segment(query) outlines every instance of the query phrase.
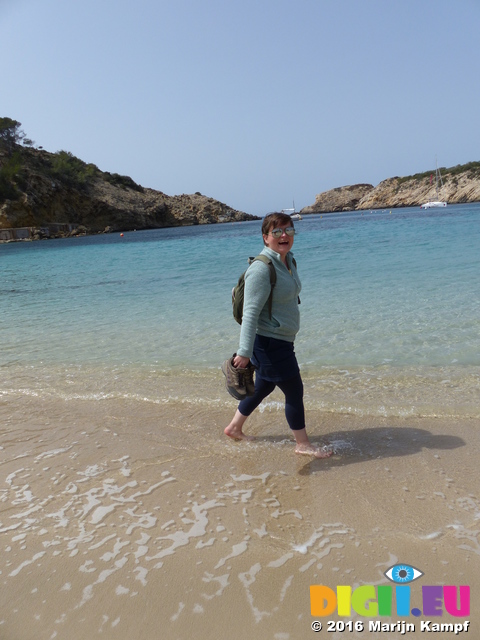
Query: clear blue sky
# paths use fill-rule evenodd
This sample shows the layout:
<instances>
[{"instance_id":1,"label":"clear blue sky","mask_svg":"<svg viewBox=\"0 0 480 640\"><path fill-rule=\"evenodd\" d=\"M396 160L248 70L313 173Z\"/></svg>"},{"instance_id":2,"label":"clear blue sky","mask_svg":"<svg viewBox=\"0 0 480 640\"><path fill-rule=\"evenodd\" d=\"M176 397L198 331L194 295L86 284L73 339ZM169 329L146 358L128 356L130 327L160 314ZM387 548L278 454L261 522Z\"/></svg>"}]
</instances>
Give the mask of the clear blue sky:
<instances>
[{"instance_id":1,"label":"clear blue sky","mask_svg":"<svg viewBox=\"0 0 480 640\"><path fill-rule=\"evenodd\" d=\"M316 194L334 187L363 182L376 185L385 178L434 169L436 154L440 167L480 160L480 0L0 0L0 115L18 120L29 137L49 151L66 150L103 170L128 175L141 184L173 195L198 191L246 212L260 215L296 204L297 209L313 203Z\"/></svg>"}]
</instances>

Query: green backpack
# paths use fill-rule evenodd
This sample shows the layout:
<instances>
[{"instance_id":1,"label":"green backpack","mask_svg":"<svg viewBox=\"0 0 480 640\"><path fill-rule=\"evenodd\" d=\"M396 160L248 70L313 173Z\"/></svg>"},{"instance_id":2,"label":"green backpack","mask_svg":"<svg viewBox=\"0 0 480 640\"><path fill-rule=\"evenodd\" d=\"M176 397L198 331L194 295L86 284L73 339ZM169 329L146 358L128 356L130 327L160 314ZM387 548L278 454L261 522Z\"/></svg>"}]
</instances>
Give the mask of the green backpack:
<instances>
[{"instance_id":1,"label":"green backpack","mask_svg":"<svg viewBox=\"0 0 480 640\"><path fill-rule=\"evenodd\" d=\"M240 277L236 286L232 290L232 300L233 316L237 323L242 324L244 301L245 275L245 271ZM247 260L250 266L255 260L260 260L269 267L271 291L268 300L268 304L270 319L272 314L272 304L273 292L276 282L276 271L271 259L264 255L259 255L256 257L251 257Z\"/></svg>"}]
</instances>

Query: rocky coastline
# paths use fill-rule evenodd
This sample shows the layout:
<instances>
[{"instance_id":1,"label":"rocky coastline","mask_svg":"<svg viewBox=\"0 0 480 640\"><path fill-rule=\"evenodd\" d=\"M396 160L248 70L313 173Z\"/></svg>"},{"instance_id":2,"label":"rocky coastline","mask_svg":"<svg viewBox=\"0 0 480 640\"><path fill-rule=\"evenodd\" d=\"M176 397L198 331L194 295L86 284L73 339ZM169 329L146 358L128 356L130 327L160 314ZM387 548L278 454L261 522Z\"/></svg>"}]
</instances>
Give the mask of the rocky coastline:
<instances>
[{"instance_id":1,"label":"rocky coastline","mask_svg":"<svg viewBox=\"0 0 480 640\"><path fill-rule=\"evenodd\" d=\"M0 199L0 241L28 240L169 227L244 221L260 219L255 216L236 210L217 200L199 193L169 196L162 192L136 184L130 177L101 171L94 165L87 165L70 154L63 152L52 154L46 151L16 145L15 152L20 159L18 172L13 178L11 188L14 197ZM12 157L12 153L7 154L0 149L0 167ZM55 170L59 157L62 162L62 170Z\"/></svg>"},{"instance_id":2,"label":"rocky coastline","mask_svg":"<svg viewBox=\"0 0 480 640\"><path fill-rule=\"evenodd\" d=\"M41 239L158 228L255 220L261 218L234 209L219 201L199 193L169 196L162 192L139 185L129 177L100 171L95 165L85 163L68 152L53 153L11 142L0 144L0 242ZM349 185L328 190L317 195L313 204L301 209L301 215L323 213L419 206L437 198L435 183L435 170L411 176L388 178L377 185L367 184ZM449 168L440 168L443 183L437 197L451 204L473 202L480 202L480 161Z\"/></svg>"},{"instance_id":3,"label":"rocky coastline","mask_svg":"<svg viewBox=\"0 0 480 640\"><path fill-rule=\"evenodd\" d=\"M384 180L375 187L370 184L363 184L351 185L328 190L317 195L313 204L301 209L300 214L305 215L315 213L321 213L404 207L418 207L429 201L437 200L435 184L435 170L406 177L395 177ZM473 162L468 164L456 166L449 169L440 168L443 184L439 192L440 199L450 204L455 204L473 202L480 202L480 162Z\"/></svg>"}]
</instances>

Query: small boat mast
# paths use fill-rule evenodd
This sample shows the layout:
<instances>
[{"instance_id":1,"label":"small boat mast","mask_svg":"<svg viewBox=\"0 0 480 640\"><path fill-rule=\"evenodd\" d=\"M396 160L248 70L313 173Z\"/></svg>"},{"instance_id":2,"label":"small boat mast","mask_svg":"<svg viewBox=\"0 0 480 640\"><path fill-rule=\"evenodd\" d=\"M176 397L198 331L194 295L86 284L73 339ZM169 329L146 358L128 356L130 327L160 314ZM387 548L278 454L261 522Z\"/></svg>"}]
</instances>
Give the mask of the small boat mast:
<instances>
[{"instance_id":1,"label":"small boat mast","mask_svg":"<svg viewBox=\"0 0 480 640\"><path fill-rule=\"evenodd\" d=\"M438 168L437 157L436 160L435 184L437 199L436 201L430 201L426 203L421 205L421 209L438 208L447 207L447 201L440 201L439 190L439 181L442 189L443 187L443 182L440 171Z\"/></svg>"},{"instance_id":2,"label":"small boat mast","mask_svg":"<svg viewBox=\"0 0 480 640\"><path fill-rule=\"evenodd\" d=\"M289 208L283 209L282 208L281 213L284 213L290 216L292 220L302 220L302 215L301 217L300 213L296 213L295 204L293 200L293 208Z\"/></svg>"}]
</instances>

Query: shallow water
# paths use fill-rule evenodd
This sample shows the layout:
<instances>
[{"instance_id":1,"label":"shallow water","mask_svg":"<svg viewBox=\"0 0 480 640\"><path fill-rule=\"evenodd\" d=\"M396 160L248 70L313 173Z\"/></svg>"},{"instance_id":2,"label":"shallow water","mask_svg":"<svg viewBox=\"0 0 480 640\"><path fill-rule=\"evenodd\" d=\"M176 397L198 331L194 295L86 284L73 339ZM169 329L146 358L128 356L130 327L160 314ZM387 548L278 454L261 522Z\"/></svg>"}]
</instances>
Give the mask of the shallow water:
<instances>
[{"instance_id":1,"label":"shallow water","mask_svg":"<svg viewBox=\"0 0 480 640\"><path fill-rule=\"evenodd\" d=\"M2 311L0 330L0 392L5 398L27 396L68 398L141 398L148 403L165 403L170 397L216 405L228 402L219 370L220 363L237 349L238 327L231 317L230 290L246 264L246 257L261 251L259 222L157 230L30 243L0 244L0 300ZM479 299L480 277L480 205L456 205L443 210L424 212L416 209L309 216L298 222L294 248L303 285L301 311L302 325L295 345L306 386L307 408L371 415L479 416L477 399L480 365ZM205 384L190 391L192 378L201 375Z\"/></svg>"}]
</instances>

